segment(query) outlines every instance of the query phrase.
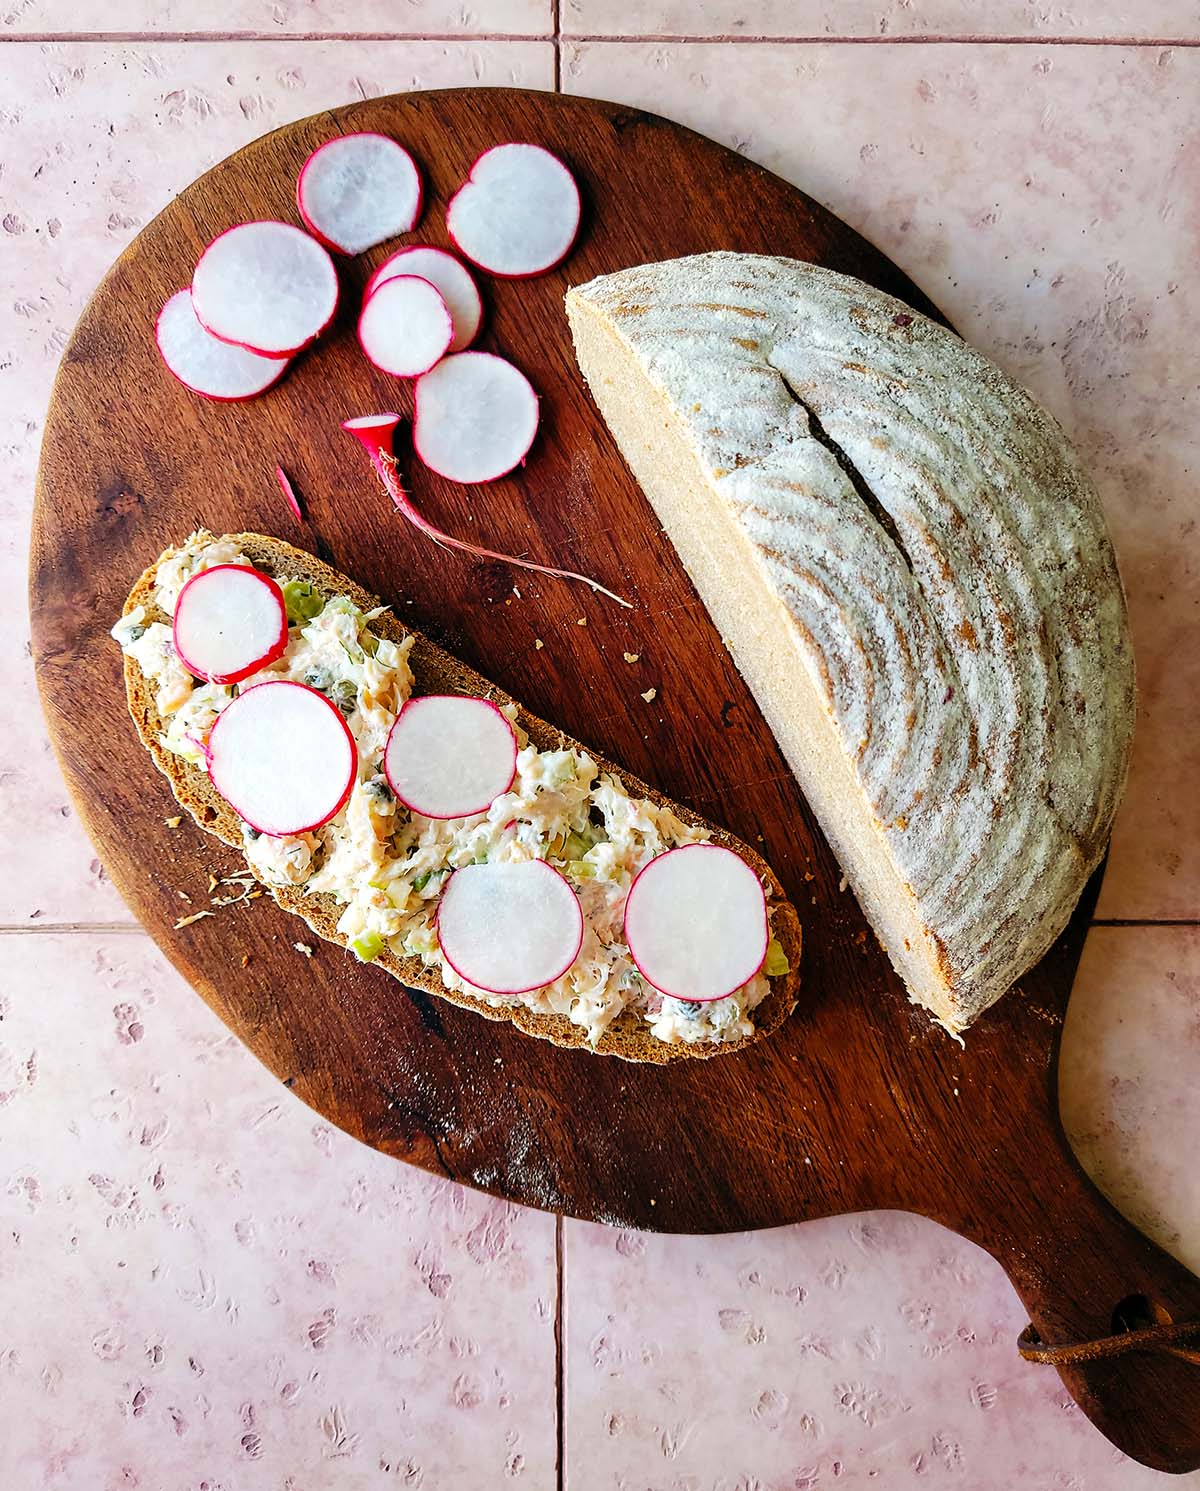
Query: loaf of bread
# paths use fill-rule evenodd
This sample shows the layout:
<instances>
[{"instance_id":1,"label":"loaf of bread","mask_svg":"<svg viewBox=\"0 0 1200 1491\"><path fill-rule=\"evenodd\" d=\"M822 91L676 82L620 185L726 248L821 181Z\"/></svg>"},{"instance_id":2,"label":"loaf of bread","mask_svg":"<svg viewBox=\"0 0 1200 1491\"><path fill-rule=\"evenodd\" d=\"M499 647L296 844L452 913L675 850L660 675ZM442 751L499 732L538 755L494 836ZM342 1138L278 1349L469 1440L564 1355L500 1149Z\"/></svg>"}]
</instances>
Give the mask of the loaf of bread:
<instances>
[{"instance_id":1,"label":"loaf of bread","mask_svg":"<svg viewBox=\"0 0 1200 1491\"><path fill-rule=\"evenodd\" d=\"M1050 948L1103 855L1127 771L1134 713L1134 669L1123 593L1099 501L1061 429L1027 392L951 332L863 283L809 264L774 257L713 253L623 270L569 291L566 304L579 364L609 428L675 546L798 779L882 944L915 999L952 1032L962 1031Z\"/></svg>"}]
</instances>

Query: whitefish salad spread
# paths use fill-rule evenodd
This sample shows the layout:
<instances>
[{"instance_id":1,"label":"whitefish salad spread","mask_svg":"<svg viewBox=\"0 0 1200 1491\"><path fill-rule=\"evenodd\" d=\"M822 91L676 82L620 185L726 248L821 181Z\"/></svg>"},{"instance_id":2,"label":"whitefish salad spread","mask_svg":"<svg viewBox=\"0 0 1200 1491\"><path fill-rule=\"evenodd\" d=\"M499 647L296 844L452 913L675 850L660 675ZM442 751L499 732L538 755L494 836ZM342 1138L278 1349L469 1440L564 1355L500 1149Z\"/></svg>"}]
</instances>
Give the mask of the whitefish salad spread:
<instances>
[{"instance_id":1,"label":"whitefish salad spread","mask_svg":"<svg viewBox=\"0 0 1200 1491\"><path fill-rule=\"evenodd\" d=\"M112 635L153 686L163 726L161 744L203 771L208 764L208 737L218 716L240 693L263 682L286 680L316 688L340 711L357 745L358 773L345 805L329 822L312 832L273 837L242 823L245 859L263 882L330 894L344 907L337 927L359 960L370 962L387 948L437 968L445 985L496 1006L519 1003L538 1013L564 1015L584 1029L593 1047L624 1011L646 1022L652 1036L665 1042L721 1043L753 1034L753 1011L769 993L769 979L789 972L781 947L773 937L761 971L724 999L691 1003L663 995L642 977L622 939L626 896L637 872L666 850L707 840L708 832L683 823L669 808L630 795L583 750L538 750L518 724L515 704L502 707L517 736L516 773L511 785L484 813L448 820L423 817L396 801L382 769L384 752L395 717L412 693L411 636L396 644L371 628L386 608L363 612L345 595L322 595L307 581L276 576L287 606L287 647L274 663L231 687L197 681L175 654L171 627L138 606L118 621ZM578 895L585 919L580 953L566 973L549 985L518 995L497 995L471 986L450 967L439 949L435 918L439 896L452 871L471 864L545 860L563 875ZM234 541L199 531L157 569L154 602L170 618L187 580L207 568L251 563Z\"/></svg>"}]
</instances>

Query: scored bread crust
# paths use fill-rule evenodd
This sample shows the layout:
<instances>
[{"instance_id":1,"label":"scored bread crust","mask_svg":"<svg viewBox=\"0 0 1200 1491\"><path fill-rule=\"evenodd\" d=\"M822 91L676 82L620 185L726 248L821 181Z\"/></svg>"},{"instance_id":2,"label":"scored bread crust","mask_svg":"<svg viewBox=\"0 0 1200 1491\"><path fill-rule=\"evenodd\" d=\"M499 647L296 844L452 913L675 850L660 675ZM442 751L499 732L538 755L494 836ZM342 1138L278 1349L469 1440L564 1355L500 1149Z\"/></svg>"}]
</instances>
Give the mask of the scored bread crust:
<instances>
[{"instance_id":1,"label":"scored bread crust","mask_svg":"<svg viewBox=\"0 0 1200 1491\"><path fill-rule=\"evenodd\" d=\"M592 1048L584 1030L562 1014L541 1014L521 1005L493 1006L466 993L446 988L436 967L427 968L418 956L400 957L387 948L373 963L409 987L420 989L495 1021L509 1021L523 1032L569 1048L582 1048L627 1060L661 1064L685 1058L705 1058L732 1053L772 1033L795 1008L802 934L798 917L770 867L752 848L589 750L600 771L613 775L631 796L647 798L675 813L686 825L708 829L712 840L737 852L763 880L772 910L771 927L788 960L790 973L769 980L769 993L752 1013L755 1033L730 1042L670 1043L657 1039L636 1012L624 1011ZM128 706L140 738L180 804L200 827L239 851L244 847L240 818L216 790L207 773L162 746L158 737L166 727L154 704L154 692L136 662L125 655L124 670ZM396 642L414 638L409 658L416 693L453 693L485 696L501 704L516 704L518 724L540 750L588 749L528 711L499 688L411 627L403 626L388 612L370 623L375 634ZM346 595L364 612L383 603L323 561L281 540L252 532L228 535L257 568L276 576L306 580L325 596ZM333 895L264 883L280 907L300 917L318 937L345 948L349 940L336 930L342 908ZM126 601L123 615L142 605L149 621L171 622L154 602L157 567L179 551L169 548L144 571Z\"/></svg>"},{"instance_id":2,"label":"scored bread crust","mask_svg":"<svg viewBox=\"0 0 1200 1491\"><path fill-rule=\"evenodd\" d=\"M964 1029L1038 960L1062 931L1105 847L1127 773L1135 709L1133 656L1120 577L1098 498L1061 428L1030 394L951 332L868 285L807 262L716 251L622 270L569 290L565 302L578 362L604 418L706 604L908 991L953 1033Z\"/></svg>"}]
</instances>

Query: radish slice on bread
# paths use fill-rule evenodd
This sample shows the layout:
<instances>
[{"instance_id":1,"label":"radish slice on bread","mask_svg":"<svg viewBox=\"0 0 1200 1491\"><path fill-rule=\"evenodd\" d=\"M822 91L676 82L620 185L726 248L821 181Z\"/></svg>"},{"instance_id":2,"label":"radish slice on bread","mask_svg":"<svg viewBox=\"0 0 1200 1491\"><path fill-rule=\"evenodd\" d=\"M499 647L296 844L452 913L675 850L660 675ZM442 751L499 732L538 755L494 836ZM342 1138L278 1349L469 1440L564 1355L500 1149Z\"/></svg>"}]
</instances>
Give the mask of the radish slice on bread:
<instances>
[{"instance_id":1,"label":"radish slice on bread","mask_svg":"<svg viewBox=\"0 0 1200 1491\"><path fill-rule=\"evenodd\" d=\"M428 280L411 275L403 275L384 281L366 301L358 323L358 340L368 360L381 371L400 377L416 377L429 371L447 352L455 333L451 315L441 294Z\"/></svg>"},{"instance_id":2,"label":"radish slice on bread","mask_svg":"<svg viewBox=\"0 0 1200 1491\"><path fill-rule=\"evenodd\" d=\"M483 269L500 277L525 278L543 274L557 265L569 253L578 232L581 212L580 196L574 177L561 160L540 146L525 143L507 143L488 150L477 159L468 178L448 204L446 218L449 236L466 258Z\"/></svg>"},{"instance_id":3,"label":"radish slice on bread","mask_svg":"<svg viewBox=\"0 0 1200 1491\"><path fill-rule=\"evenodd\" d=\"M267 357L289 358L313 341L332 321L338 302L338 281L330 255L318 242L300 229L278 221L256 221L235 226L217 237L205 250L195 268L191 289L194 311L201 324L215 337Z\"/></svg>"},{"instance_id":4,"label":"radish slice on bread","mask_svg":"<svg viewBox=\"0 0 1200 1491\"><path fill-rule=\"evenodd\" d=\"M442 893L437 914L438 943L449 966L470 985L492 993L514 995L541 988L561 977L572 966L582 945L584 922L579 898L564 877L544 860L469 865L453 872Z\"/></svg>"},{"instance_id":5,"label":"radish slice on bread","mask_svg":"<svg viewBox=\"0 0 1200 1491\"><path fill-rule=\"evenodd\" d=\"M324 695L304 684L279 679L255 685L239 695L217 717L208 739L208 771L214 786L244 821L263 835L284 836L315 830L337 814L350 794L357 771L357 751L352 734L339 711Z\"/></svg>"},{"instance_id":6,"label":"radish slice on bread","mask_svg":"<svg viewBox=\"0 0 1200 1491\"><path fill-rule=\"evenodd\" d=\"M156 343L164 363L175 378L191 391L216 401L229 402L253 398L274 384L288 368L287 359L268 358L220 340L209 333L196 318L190 291L184 288L169 298L160 313L155 330Z\"/></svg>"},{"instance_id":7,"label":"radish slice on bread","mask_svg":"<svg viewBox=\"0 0 1200 1491\"><path fill-rule=\"evenodd\" d=\"M380 285L399 276L414 275L426 280L439 291L451 315L454 331L449 352L463 351L475 338L482 320L483 309L481 297L471 274L459 260L446 251L428 246L412 246L400 249L386 260L369 278L365 292L365 299L369 299Z\"/></svg>"},{"instance_id":8,"label":"radish slice on bread","mask_svg":"<svg viewBox=\"0 0 1200 1491\"><path fill-rule=\"evenodd\" d=\"M389 734L383 761L385 776L395 796L413 812L432 819L455 819L487 812L495 800L512 786L516 770L517 742L511 724L494 704L481 698L447 695L427 695L409 700L400 711Z\"/></svg>"},{"instance_id":9,"label":"radish slice on bread","mask_svg":"<svg viewBox=\"0 0 1200 1491\"><path fill-rule=\"evenodd\" d=\"M506 474L525 458L536 434L539 418L538 396L524 375L514 365L491 353L468 352L447 357L418 379L414 392L413 444L418 456L427 467L449 480L465 484L488 482Z\"/></svg>"},{"instance_id":10,"label":"radish slice on bread","mask_svg":"<svg viewBox=\"0 0 1200 1491\"><path fill-rule=\"evenodd\" d=\"M218 565L193 575L182 588L176 604L173 623L173 649L191 674L219 685L238 683L281 657L289 640L285 599L275 579L246 565Z\"/></svg>"},{"instance_id":11,"label":"radish slice on bread","mask_svg":"<svg viewBox=\"0 0 1200 1491\"><path fill-rule=\"evenodd\" d=\"M625 940L642 976L662 993L688 1002L708 1002L729 996L756 975L766 956L769 934L764 891L757 875L737 854L721 845L702 843L673 848L651 860L636 877L627 897L624 925Z\"/></svg>"},{"instance_id":12,"label":"radish slice on bread","mask_svg":"<svg viewBox=\"0 0 1200 1491\"><path fill-rule=\"evenodd\" d=\"M421 212L422 188L420 173L411 155L397 141L376 133L362 132L334 138L316 149L301 168L297 184L297 207L309 232L329 249L344 255L354 255L413 228Z\"/></svg>"}]
</instances>

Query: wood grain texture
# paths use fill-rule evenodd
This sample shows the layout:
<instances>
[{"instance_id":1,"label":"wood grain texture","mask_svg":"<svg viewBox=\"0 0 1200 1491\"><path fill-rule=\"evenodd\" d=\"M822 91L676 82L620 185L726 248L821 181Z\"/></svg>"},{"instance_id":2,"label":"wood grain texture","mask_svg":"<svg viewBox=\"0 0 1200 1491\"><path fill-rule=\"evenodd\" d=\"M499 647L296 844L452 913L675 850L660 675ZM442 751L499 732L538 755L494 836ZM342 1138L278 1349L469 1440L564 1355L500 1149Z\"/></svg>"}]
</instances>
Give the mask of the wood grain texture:
<instances>
[{"instance_id":1,"label":"wood grain texture","mask_svg":"<svg viewBox=\"0 0 1200 1491\"><path fill-rule=\"evenodd\" d=\"M83 316L61 366L43 447L30 574L35 659L54 744L81 812L119 889L182 972L253 1051L299 1095L350 1133L397 1157L513 1200L595 1220L673 1231L736 1231L873 1206L917 1210L971 1237L1001 1259L1046 1341L1106 1335L1118 1300L1142 1292L1179 1319L1200 1317L1200 1281L1120 1218L1083 1175L1057 1121L1056 1064L1063 1015L1096 884L1050 956L972 1030L964 1052L911 1007L871 937L767 729L591 404L574 367L561 299L567 285L631 263L714 248L795 255L856 275L932 314L922 295L877 252L796 190L735 154L655 116L580 99L498 90L428 93L370 101L280 129L222 163L173 203L115 264ZM184 889L202 905L213 841L162 827L174 804L126 719L119 652L106 636L133 579L153 556L197 526L279 532L343 570L534 710L764 850L806 922L802 1006L774 1039L723 1061L638 1069L553 1047L416 993L323 947L310 962L293 952L295 923L261 904L172 933ZM561 153L578 173L587 203L579 247L563 267L533 282L489 282L483 343L514 358L544 395L542 429L527 468L487 488L457 489L404 460L415 496L434 520L498 547L589 571L637 603L626 613L582 590L436 550L391 514L339 420L408 402L408 392L362 359L351 332L362 285L392 244L340 266L344 296L333 331L258 402L216 406L190 396L159 366L150 333L155 313L214 233L247 216L295 217L291 191L302 159L336 129L392 132L427 169L427 211L412 240L446 244L441 208L480 150L503 139L533 139ZM1136 1355L1063 1373L1086 1412L1126 1453L1165 1470L1200 1467L1200 1372L1178 1359ZM305 500L310 523L297 534L273 482L281 461Z\"/></svg>"}]
</instances>

